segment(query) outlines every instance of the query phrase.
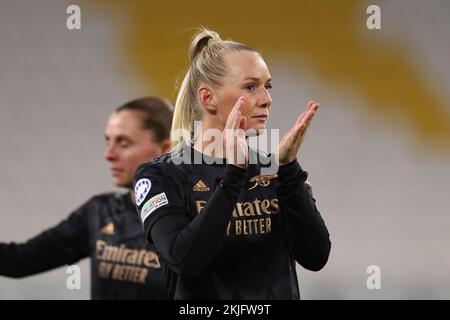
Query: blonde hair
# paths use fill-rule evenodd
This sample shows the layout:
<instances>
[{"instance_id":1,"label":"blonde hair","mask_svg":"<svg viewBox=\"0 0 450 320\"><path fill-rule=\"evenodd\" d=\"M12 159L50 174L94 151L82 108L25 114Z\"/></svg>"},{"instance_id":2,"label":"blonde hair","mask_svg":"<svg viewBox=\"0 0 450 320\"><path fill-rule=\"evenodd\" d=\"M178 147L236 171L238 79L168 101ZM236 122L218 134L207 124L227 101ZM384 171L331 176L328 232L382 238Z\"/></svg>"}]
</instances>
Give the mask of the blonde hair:
<instances>
[{"instance_id":1,"label":"blonde hair","mask_svg":"<svg viewBox=\"0 0 450 320\"><path fill-rule=\"evenodd\" d=\"M201 119L201 112L199 104L197 100L197 90L202 83L215 87L220 86L222 78L227 74L227 67L223 58L225 53L232 51L255 51L246 45L229 40L222 40L218 33L204 28L202 28L194 35L189 48L189 52L190 66L181 84L176 100L171 132L171 138L172 148L176 147L183 141L188 144L193 143L193 122ZM189 137L183 136L179 132L190 132Z\"/></svg>"}]
</instances>

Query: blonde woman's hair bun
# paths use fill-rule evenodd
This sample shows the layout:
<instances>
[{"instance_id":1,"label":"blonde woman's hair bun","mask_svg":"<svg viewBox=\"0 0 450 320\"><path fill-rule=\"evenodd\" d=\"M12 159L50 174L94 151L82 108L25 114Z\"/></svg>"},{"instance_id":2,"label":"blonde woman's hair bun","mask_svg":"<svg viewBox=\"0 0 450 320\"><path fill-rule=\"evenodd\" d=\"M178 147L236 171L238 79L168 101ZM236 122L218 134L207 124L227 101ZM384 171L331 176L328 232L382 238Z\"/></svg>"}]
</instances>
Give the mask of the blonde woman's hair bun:
<instances>
[{"instance_id":1,"label":"blonde woman's hair bun","mask_svg":"<svg viewBox=\"0 0 450 320\"><path fill-rule=\"evenodd\" d=\"M171 131L171 142L173 151L181 143L192 144L196 138L193 123L198 120L201 120L203 110L198 101L197 93L198 89L201 84L206 84L212 87L219 87L228 71L228 67L224 59L225 53L237 51L245 51L256 52L247 45L229 40L222 40L218 33L202 27L197 32L193 37L189 47L189 52L190 66L183 79L177 95ZM190 133L190 137L181 133Z\"/></svg>"},{"instance_id":2,"label":"blonde woman's hair bun","mask_svg":"<svg viewBox=\"0 0 450 320\"><path fill-rule=\"evenodd\" d=\"M213 43L222 41L221 37L220 36L217 32L209 30L205 28L200 28L199 32L197 32L194 36L189 48L189 58L191 62L193 61L204 48Z\"/></svg>"}]
</instances>

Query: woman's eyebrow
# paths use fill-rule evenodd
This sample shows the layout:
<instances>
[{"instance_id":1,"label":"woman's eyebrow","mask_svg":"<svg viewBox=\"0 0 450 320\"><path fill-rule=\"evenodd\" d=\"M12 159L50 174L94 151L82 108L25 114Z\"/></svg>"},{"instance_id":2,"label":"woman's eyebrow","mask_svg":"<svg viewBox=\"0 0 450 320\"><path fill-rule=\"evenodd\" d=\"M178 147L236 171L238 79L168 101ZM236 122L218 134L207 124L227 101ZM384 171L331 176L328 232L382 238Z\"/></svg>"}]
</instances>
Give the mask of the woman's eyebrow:
<instances>
[{"instance_id":1,"label":"woman's eyebrow","mask_svg":"<svg viewBox=\"0 0 450 320\"><path fill-rule=\"evenodd\" d=\"M260 79L255 77L247 77L243 79L246 80L252 80L258 82L260 81ZM265 81L268 82L273 81L271 80L273 79L269 78Z\"/></svg>"},{"instance_id":2,"label":"woman's eyebrow","mask_svg":"<svg viewBox=\"0 0 450 320\"><path fill-rule=\"evenodd\" d=\"M116 138L117 141L120 142L124 141L127 142L132 142L132 138L131 140L128 136L121 134L122 135L118 135Z\"/></svg>"}]
</instances>

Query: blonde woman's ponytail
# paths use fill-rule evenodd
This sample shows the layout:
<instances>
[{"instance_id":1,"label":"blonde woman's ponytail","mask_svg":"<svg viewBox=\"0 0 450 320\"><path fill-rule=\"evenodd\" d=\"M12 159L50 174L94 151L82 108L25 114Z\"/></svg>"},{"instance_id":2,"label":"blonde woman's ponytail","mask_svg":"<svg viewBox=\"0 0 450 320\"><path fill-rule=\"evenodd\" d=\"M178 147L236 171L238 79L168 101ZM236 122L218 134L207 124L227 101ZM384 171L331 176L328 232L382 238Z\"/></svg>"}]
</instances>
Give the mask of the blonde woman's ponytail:
<instances>
[{"instance_id":1,"label":"blonde woman's ponytail","mask_svg":"<svg viewBox=\"0 0 450 320\"><path fill-rule=\"evenodd\" d=\"M197 98L197 90L201 84L205 84L215 87L220 86L222 78L226 75L227 69L223 57L226 52L231 51L253 51L249 46L232 41L226 40L222 40L217 32L202 28L193 38L189 47L189 51L190 67L185 76L181 84L176 101L175 106L171 132L171 137L172 149L176 148L182 142L189 144L193 143L193 122L197 120L201 120L201 110Z\"/></svg>"}]
</instances>

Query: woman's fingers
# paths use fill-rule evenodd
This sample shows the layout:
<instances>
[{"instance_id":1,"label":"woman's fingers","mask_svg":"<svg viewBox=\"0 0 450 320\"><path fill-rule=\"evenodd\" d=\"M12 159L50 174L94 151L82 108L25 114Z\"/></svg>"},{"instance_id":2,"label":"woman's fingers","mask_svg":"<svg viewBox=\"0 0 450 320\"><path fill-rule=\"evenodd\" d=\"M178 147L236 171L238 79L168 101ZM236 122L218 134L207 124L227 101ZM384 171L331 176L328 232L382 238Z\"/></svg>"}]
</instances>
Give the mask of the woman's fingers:
<instances>
[{"instance_id":1,"label":"woman's fingers","mask_svg":"<svg viewBox=\"0 0 450 320\"><path fill-rule=\"evenodd\" d=\"M308 111L304 113L304 115L298 125L299 129L302 130L308 127L318 108L319 108L319 104L318 103L314 103L308 106Z\"/></svg>"},{"instance_id":2,"label":"woman's fingers","mask_svg":"<svg viewBox=\"0 0 450 320\"><path fill-rule=\"evenodd\" d=\"M234 130L238 129L241 116L241 112L240 111L236 111L233 119L232 128L231 128L234 132Z\"/></svg>"},{"instance_id":3,"label":"woman's fingers","mask_svg":"<svg viewBox=\"0 0 450 320\"><path fill-rule=\"evenodd\" d=\"M229 131L234 131L237 125L236 123L238 118L239 116L240 118L240 112L233 111L233 113L230 112L230 114L227 120L226 128L225 129Z\"/></svg>"},{"instance_id":4,"label":"woman's fingers","mask_svg":"<svg viewBox=\"0 0 450 320\"><path fill-rule=\"evenodd\" d=\"M246 117L242 116L240 116L239 123L239 129L243 130L245 132L247 125L247 121Z\"/></svg>"},{"instance_id":5,"label":"woman's fingers","mask_svg":"<svg viewBox=\"0 0 450 320\"><path fill-rule=\"evenodd\" d=\"M307 106L307 110L298 116L295 124L280 141L279 154L278 153L280 164L284 164L290 162L296 157L300 147L304 139L307 130L316 112L319 107L319 104L314 102L315 101L310 101Z\"/></svg>"},{"instance_id":6,"label":"woman's fingers","mask_svg":"<svg viewBox=\"0 0 450 320\"><path fill-rule=\"evenodd\" d=\"M227 121L225 127L225 129L229 129L233 128L234 122L235 122L236 114L235 109L234 107L228 116Z\"/></svg>"},{"instance_id":7,"label":"woman's fingers","mask_svg":"<svg viewBox=\"0 0 450 320\"><path fill-rule=\"evenodd\" d=\"M293 146L294 144L296 149L301 144L303 140L307 130L315 114L315 113L319 106L319 104L313 102L309 104L308 105L308 111L307 111L300 115L300 116L294 128L293 129L296 133L294 134L293 141Z\"/></svg>"},{"instance_id":8,"label":"woman's fingers","mask_svg":"<svg viewBox=\"0 0 450 320\"><path fill-rule=\"evenodd\" d=\"M306 115L307 112L304 112L300 114L296 121L295 126L299 126L300 124L303 120Z\"/></svg>"},{"instance_id":9,"label":"woman's fingers","mask_svg":"<svg viewBox=\"0 0 450 320\"><path fill-rule=\"evenodd\" d=\"M228 117L226 125L226 128L230 129L234 129L238 127L238 119L239 121L241 115L240 113L240 109L243 104L245 100L245 98L241 96L237 101L231 111Z\"/></svg>"},{"instance_id":10,"label":"woman's fingers","mask_svg":"<svg viewBox=\"0 0 450 320\"><path fill-rule=\"evenodd\" d=\"M297 118L295 126L300 126L305 118L306 117L313 111L315 112L317 109L318 108L318 104L313 101L309 101L307 105L306 111L301 114L299 114L301 115Z\"/></svg>"},{"instance_id":11,"label":"woman's fingers","mask_svg":"<svg viewBox=\"0 0 450 320\"><path fill-rule=\"evenodd\" d=\"M227 119L224 135L227 158L229 162L238 166L242 167L246 167L247 159L247 146L245 138L245 131L247 124L246 118L242 115L241 108L245 101L244 97L240 97L230 112Z\"/></svg>"},{"instance_id":12,"label":"woman's fingers","mask_svg":"<svg viewBox=\"0 0 450 320\"><path fill-rule=\"evenodd\" d=\"M231 111L230 114L234 114L241 111L240 110L240 109L243 104L244 104L245 98L241 96L237 101Z\"/></svg>"}]
</instances>

